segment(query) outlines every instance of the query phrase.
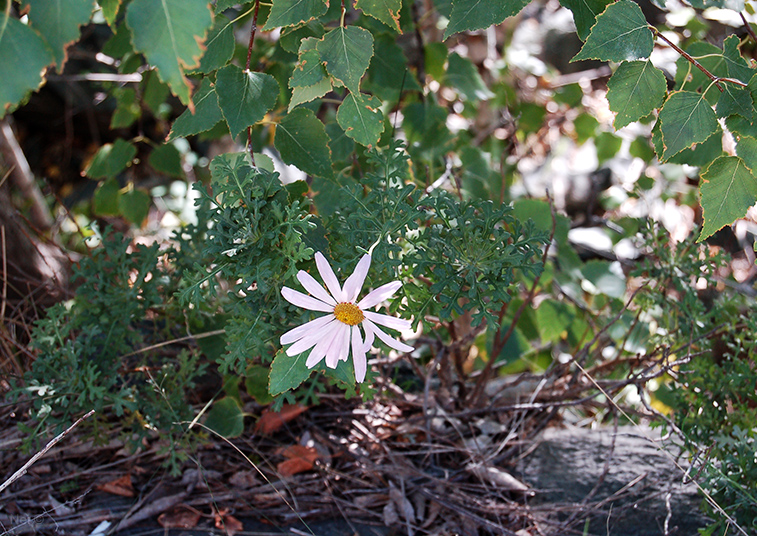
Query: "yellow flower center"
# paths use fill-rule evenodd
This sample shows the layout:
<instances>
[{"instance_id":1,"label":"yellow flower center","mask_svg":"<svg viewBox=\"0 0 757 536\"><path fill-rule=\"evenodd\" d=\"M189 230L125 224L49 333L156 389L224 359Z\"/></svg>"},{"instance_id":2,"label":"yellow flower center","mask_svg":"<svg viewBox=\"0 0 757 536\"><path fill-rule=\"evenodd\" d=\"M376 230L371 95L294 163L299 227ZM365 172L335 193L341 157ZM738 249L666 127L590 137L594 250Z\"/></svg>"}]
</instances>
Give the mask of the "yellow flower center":
<instances>
[{"instance_id":1,"label":"yellow flower center","mask_svg":"<svg viewBox=\"0 0 757 536\"><path fill-rule=\"evenodd\" d=\"M363 321L364 315L360 308L354 304L350 303L338 303L334 308L334 316L340 321L348 325L353 326L358 324Z\"/></svg>"}]
</instances>

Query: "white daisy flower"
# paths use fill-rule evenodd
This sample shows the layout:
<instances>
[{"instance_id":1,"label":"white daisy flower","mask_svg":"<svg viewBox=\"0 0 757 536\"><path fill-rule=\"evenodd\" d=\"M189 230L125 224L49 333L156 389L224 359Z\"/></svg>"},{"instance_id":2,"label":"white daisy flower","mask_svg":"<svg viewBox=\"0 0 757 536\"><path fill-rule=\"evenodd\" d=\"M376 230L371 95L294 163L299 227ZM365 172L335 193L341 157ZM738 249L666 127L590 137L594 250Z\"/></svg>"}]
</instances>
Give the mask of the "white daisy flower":
<instances>
[{"instance_id":1,"label":"white daisy flower","mask_svg":"<svg viewBox=\"0 0 757 536\"><path fill-rule=\"evenodd\" d=\"M401 286L401 282L396 281L383 285L366 295L361 301L356 302L371 264L371 255L363 255L353 273L346 281L342 289L328 262L320 252L315 252L315 259L318 271L326 286L328 292L309 274L301 269L296 276L311 297L288 287L282 287L282 296L292 304L309 310L329 313L290 330L280 337L281 345L291 344L285 353L290 356L298 355L312 348L306 362L308 368L314 367L325 357L327 367L334 369L340 360L347 361L351 346L356 380L361 383L365 378L367 366L366 354L377 337L390 347L402 352L413 351L412 347L392 338L380 329L378 325L397 330L406 330L412 325L410 321L368 311L379 305L394 294ZM366 338L361 335L358 326L362 326Z\"/></svg>"}]
</instances>

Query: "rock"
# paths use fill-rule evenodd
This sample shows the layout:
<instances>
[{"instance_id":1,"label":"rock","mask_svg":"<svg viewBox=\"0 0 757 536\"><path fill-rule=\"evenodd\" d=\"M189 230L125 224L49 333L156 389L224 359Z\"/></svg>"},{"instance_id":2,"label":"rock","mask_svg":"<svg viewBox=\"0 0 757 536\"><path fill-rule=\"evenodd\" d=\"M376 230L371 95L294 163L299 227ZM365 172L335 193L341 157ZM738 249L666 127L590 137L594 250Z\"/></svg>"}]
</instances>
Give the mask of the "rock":
<instances>
[{"instance_id":1,"label":"rock","mask_svg":"<svg viewBox=\"0 0 757 536\"><path fill-rule=\"evenodd\" d=\"M558 523L566 521L586 501L572 521L571 528L593 535L629 536L694 535L710 521L698 510L702 500L694 483L684 483L683 471L675 465L676 450L668 445L667 454L648 438L658 439L660 433L647 427L620 427L617 432L614 451L611 452L613 429L609 428L594 430L574 428L560 429L547 429L540 438L541 443L533 454L524 459L518 467L520 478L537 493L526 502L534 509L535 515L548 522L547 527L557 527ZM594 496L588 497L602 477L608 458L612 454L608 469Z\"/></svg>"}]
</instances>

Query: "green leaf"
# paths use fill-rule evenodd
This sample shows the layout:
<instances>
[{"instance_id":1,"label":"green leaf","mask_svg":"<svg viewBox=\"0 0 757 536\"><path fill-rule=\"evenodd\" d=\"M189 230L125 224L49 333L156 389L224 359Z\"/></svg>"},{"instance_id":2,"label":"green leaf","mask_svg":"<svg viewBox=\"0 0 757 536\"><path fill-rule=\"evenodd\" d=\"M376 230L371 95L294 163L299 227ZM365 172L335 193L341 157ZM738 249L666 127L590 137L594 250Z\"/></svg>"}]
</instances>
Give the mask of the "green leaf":
<instances>
[{"instance_id":1,"label":"green leaf","mask_svg":"<svg viewBox=\"0 0 757 536\"><path fill-rule=\"evenodd\" d=\"M757 139L749 136L741 136L737 143L736 148L737 156L743 160L745 164L751 171L753 175L757 176Z\"/></svg>"},{"instance_id":2,"label":"green leaf","mask_svg":"<svg viewBox=\"0 0 757 536\"><path fill-rule=\"evenodd\" d=\"M397 45L395 35L384 33L375 37L374 46L374 56L371 61L367 74L367 79L362 82L364 88L385 101L396 101L400 99L401 93L406 95L408 92L421 90L414 73L407 68L407 59L404 54L401 47ZM444 44L438 43L445 48Z\"/></svg>"},{"instance_id":3,"label":"green leaf","mask_svg":"<svg viewBox=\"0 0 757 536\"><path fill-rule=\"evenodd\" d=\"M311 376L312 369L307 368L306 363L309 352L305 352L296 356L289 357L283 349L277 352L271 365L269 377L268 392L273 396L279 395L289 390L295 389L303 382Z\"/></svg>"},{"instance_id":4,"label":"green leaf","mask_svg":"<svg viewBox=\"0 0 757 536\"><path fill-rule=\"evenodd\" d=\"M727 225L731 225L736 219L743 218L750 207L757 203L757 179L741 158L734 156L721 156L714 161L702 175L702 181L700 187L701 201L704 223L698 241L700 242Z\"/></svg>"},{"instance_id":5,"label":"green leaf","mask_svg":"<svg viewBox=\"0 0 757 536\"><path fill-rule=\"evenodd\" d=\"M513 202L513 214L518 220L526 222L529 218L534 222L536 228L545 232L551 233L553 225L551 208L547 202L537 199L532 199L523 198ZM570 219L558 212L556 215L556 223L554 239L559 246L561 246L568 243L568 233L570 229Z\"/></svg>"},{"instance_id":6,"label":"green leaf","mask_svg":"<svg viewBox=\"0 0 757 536\"><path fill-rule=\"evenodd\" d=\"M207 31L214 22L207 0L133 0L127 8L126 23L132 33L132 41L135 49L144 54L148 61L157 68L162 80L167 83L183 103L193 107L190 97L191 84L184 74L184 69L193 69L199 65L203 50L201 46Z\"/></svg>"},{"instance_id":7,"label":"green leaf","mask_svg":"<svg viewBox=\"0 0 757 536\"><path fill-rule=\"evenodd\" d=\"M362 10L366 14L380 21L399 33L402 33L400 26L400 12L402 5L401 0L356 0L355 7Z\"/></svg>"},{"instance_id":8,"label":"green leaf","mask_svg":"<svg viewBox=\"0 0 757 536\"><path fill-rule=\"evenodd\" d=\"M263 119L266 113L274 107L279 93L279 84L271 75L249 71L244 71L235 65L228 65L218 71L216 81L216 92L218 96L218 103L229 126L233 138L245 129Z\"/></svg>"},{"instance_id":9,"label":"green leaf","mask_svg":"<svg viewBox=\"0 0 757 536\"><path fill-rule=\"evenodd\" d=\"M141 115L141 109L137 102L136 91L129 87L114 89L114 95L117 101L117 105L112 117L110 125L111 129L127 128L133 124Z\"/></svg>"},{"instance_id":10,"label":"green leaf","mask_svg":"<svg viewBox=\"0 0 757 536\"><path fill-rule=\"evenodd\" d=\"M631 62L623 62L613 74L607 84L608 89L607 98L611 110L617 114L613 123L616 130L621 128L648 115L661 104L667 89L666 81L663 73L648 61L633 61Z\"/></svg>"},{"instance_id":11,"label":"green leaf","mask_svg":"<svg viewBox=\"0 0 757 536\"><path fill-rule=\"evenodd\" d=\"M468 59L463 57L456 53L454 53L449 56L447 71L443 83L456 89L463 99L475 102L492 98L494 95L487 87L480 75L475 65Z\"/></svg>"},{"instance_id":12,"label":"green leaf","mask_svg":"<svg viewBox=\"0 0 757 536\"><path fill-rule=\"evenodd\" d=\"M165 144L159 146L152 151L148 158L149 163L155 170L168 176L180 178L184 177L184 173L181 164L181 156L179 152L173 144Z\"/></svg>"},{"instance_id":13,"label":"green leaf","mask_svg":"<svg viewBox=\"0 0 757 536\"><path fill-rule=\"evenodd\" d=\"M680 152L665 161L668 163L675 164L686 164L692 166L707 166L716 158L722 154L722 131L719 127L715 133L706 140ZM663 147L661 129L659 120L654 126L652 130L652 140L654 147L655 153L659 156L663 154Z\"/></svg>"},{"instance_id":14,"label":"green leaf","mask_svg":"<svg viewBox=\"0 0 757 536\"><path fill-rule=\"evenodd\" d=\"M98 4L100 5L104 17L109 26L113 27L121 4L121 0L98 0Z\"/></svg>"},{"instance_id":15,"label":"green leaf","mask_svg":"<svg viewBox=\"0 0 757 536\"><path fill-rule=\"evenodd\" d=\"M271 30L278 27L293 26L304 22L308 22L326 13L328 7L328 3L321 0L273 0L270 14L263 29L264 31Z\"/></svg>"},{"instance_id":16,"label":"green leaf","mask_svg":"<svg viewBox=\"0 0 757 536\"><path fill-rule=\"evenodd\" d=\"M94 194L93 201L93 209L95 214L103 216L115 216L120 214L119 207L120 191L120 187L117 179L112 178L99 185Z\"/></svg>"},{"instance_id":17,"label":"green leaf","mask_svg":"<svg viewBox=\"0 0 757 536\"><path fill-rule=\"evenodd\" d=\"M214 86L208 78L204 78L200 87L193 97L194 113L188 108L179 116L173 124L170 132L167 141L171 141L179 137L183 137L207 131L224 119L221 109L219 106Z\"/></svg>"},{"instance_id":18,"label":"green leaf","mask_svg":"<svg viewBox=\"0 0 757 536\"><path fill-rule=\"evenodd\" d=\"M716 112L719 117L724 118L733 115L738 115L750 121L754 115L754 106L751 94L749 90L726 82L722 82L723 90L717 102L716 108Z\"/></svg>"},{"instance_id":19,"label":"green leaf","mask_svg":"<svg viewBox=\"0 0 757 536\"><path fill-rule=\"evenodd\" d=\"M560 4L572 11L579 38L583 41L585 41L590 32L591 27L595 24L596 17L604 11L607 6L613 0L560 0Z\"/></svg>"},{"instance_id":20,"label":"green leaf","mask_svg":"<svg viewBox=\"0 0 757 536\"><path fill-rule=\"evenodd\" d=\"M630 0L620 0L608 6L602 14L598 16L597 20L579 53L571 59L571 62L592 59L617 62L648 58L652 51L654 44L653 35L643 14L638 4Z\"/></svg>"},{"instance_id":21,"label":"green leaf","mask_svg":"<svg viewBox=\"0 0 757 536\"><path fill-rule=\"evenodd\" d=\"M233 30L233 22L229 20L226 16L218 15L215 20L215 24L208 34L204 44L206 49L201 59L200 64L197 70L202 73L207 74L222 67L228 63L232 58L235 46L235 42Z\"/></svg>"},{"instance_id":22,"label":"green leaf","mask_svg":"<svg viewBox=\"0 0 757 536\"><path fill-rule=\"evenodd\" d=\"M325 95L332 90L332 86L330 78L327 78L311 86L298 87L294 87L291 99L288 108L288 113L297 106L304 103L310 102Z\"/></svg>"},{"instance_id":23,"label":"green leaf","mask_svg":"<svg viewBox=\"0 0 757 536\"><path fill-rule=\"evenodd\" d=\"M352 93L359 93L360 80L368 68L373 52L373 37L369 31L356 26L336 28L327 33L317 44L317 49L328 72L332 77L344 85Z\"/></svg>"},{"instance_id":24,"label":"green leaf","mask_svg":"<svg viewBox=\"0 0 757 536\"><path fill-rule=\"evenodd\" d=\"M320 55L317 50L312 49L304 52L299 56L298 62L295 66L293 73L288 83L290 88L312 86L327 79L328 75L322 62Z\"/></svg>"},{"instance_id":25,"label":"green leaf","mask_svg":"<svg viewBox=\"0 0 757 536\"><path fill-rule=\"evenodd\" d=\"M436 42L432 42L425 45L424 53L426 68L428 74L438 81L442 80L446 71L445 71L444 67L447 61L449 50L444 43Z\"/></svg>"},{"instance_id":26,"label":"green leaf","mask_svg":"<svg viewBox=\"0 0 757 536\"><path fill-rule=\"evenodd\" d=\"M94 0L22 0L22 7L31 7L28 15L32 27L37 29L51 47L58 72L62 72L67 57L66 50L67 46L78 40L80 35L79 27L89 22L91 16L95 6Z\"/></svg>"},{"instance_id":27,"label":"green leaf","mask_svg":"<svg viewBox=\"0 0 757 536\"><path fill-rule=\"evenodd\" d=\"M619 263L610 263L606 261L595 260L587 262L582 268L581 272L584 278L594 285L593 294L603 294L615 298L621 298L625 295L626 289L626 280Z\"/></svg>"},{"instance_id":28,"label":"green leaf","mask_svg":"<svg viewBox=\"0 0 757 536\"><path fill-rule=\"evenodd\" d=\"M595 139L595 143L597 151L597 157L599 164L601 164L615 156L621 148L622 143L622 139L610 132L601 132Z\"/></svg>"},{"instance_id":29,"label":"green leaf","mask_svg":"<svg viewBox=\"0 0 757 536\"><path fill-rule=\"evenodd\" d=\"M744 10L744 0L686 0L690 5L696 9L718 8L729 9L739 13Z\"/></svg>"},{"instance_id":30,"label":"green leaf","mask_svg":"<svg viewBox=\"0 0 757 536\"><path fill-rule=\"evenodd\" d=\"M676 62L676 72L675 79L677 88L693 92L706 92L705 97L711 104L715 104L721 93L708 77L699 69L693 65L682 56ZM728 71L726 61L719 47L703 42L694 42L686 51L714 76L721 77L728 77Z\"/></svg>"},{"instance_id":31,"label":"green leaf","mask_svg":"<svg viewBox=\"0 0 757 536\"><path fill-rule=\"evenodd\" d=\"M106 144L102 146L94 156L85 170L85 175L94 179L109 178L114 177L130 165L137 153L136 147L123 139L119 138L112 144Z\"/></svg>"},{"instance_id":32,"label":"green leaf","mask_svg":"<svg viewBox=\"0 0 757 536\"><path fill-rule=\"evenodd\" d=\"M283 161L288 164L294 165L303 171L311 175L326 177L332 177L331 158L327 135L324 126L311 110L304 108L297 108L285 116L277 126L274 142L275 147L279 152Z\"/></svg>"},{"instance_id":33,"label":"green leaf","mask_svg":"<svg viewBox=\"0 0 757 536\"><path fill-rule=\"evenodd\" d=\"M269 371L268 367L257 365L249 365L245 372L245 387L248 394L253 397L258 404L265 405L269 404L273 401L273 397L268 393L268 379Z\"/></svg>"},{"instance_id":34,"label":"green leaf","mask_svg":"<svg viewBox=\"0 0 757 536\"><path fill-rule=\"evenodd\" d=\"M115 32L106 42L103 46L102 51L105 54L114 58L122 58L128 53L133 51L131 43L131 34L127 26L122 21L115 29L111 29Z\"/></svg>"},{"instance_id":35,"label":"green leaf","mask_svg":"<svg viewBox=\"0 0 757 536\"><path fill-rule=\"evenodd\" d=\"M300 51L300 44L305 40L312 37L318 40L324 36L325 32L323 25L317 21L312 21L296 28L287 28L282 31L279 40L281 47L288 52L296 54Z\"/></svg>"},{"instance_id":36,"label":"green leaf","mask_svg":"<svg viewBox=\"0 0 757 536\"><path fill-rule=\"evenodd\" d=\"M755 72L754 69L751 69L746 61L742 56L738 48L741 40L735 35L730 35L725 40L723 44L723 56L725 60L728 77L738 79L745 83L749 82Z\"/></svg>"},{"instance_id":37,"label":"green leaf","mask_svg":"<svg viewBox=\"0 0 757 536\"><path fill-rule=\"evenodd\" d=\"M567 304L553 300L543 300L536 311L536 322L539 327L540 335L543 341L550 342L555 342L568 336L568 329L572 323L576 315L575 308Z\"/></svg>"},{"instance_id":38,"label":"green leaf","mask_svg":"<svg viewBox=\"0 0 757 536\"><path fill-rule=\"evenodd\" d=\"M336 115L337 122L349 137L363 146L370 147L375 145L384 129L383 115L380 109L381 100L376 97L362 94L355 95L350 93L340 105Z\"/></svg>"},{"instance_id":39,"label":"green leaf","mask_svg":"<svg viewBox=\"0 0 757 536\"><path fill-rule=\"evenodd\" d=\"M329 148L330 146L333 161L338 162L347 160L354 150L355 145L353 140L349 138L340 126L336 123L331 122L326 125L326 131L329 137Z\"/></svg>"},{"instance_id":40,"label":"green leaf","mask_svg":"<svg viewBox=\"0 0 757 536\"><path fill-rule=\"evenodd\" d=\"M725 121L728 131L737 136L746 136L757 137L757 125L754 121L748 120L738 115L732 115L727 117Z\"/></svg>"},{"instance_id":41,"label":"green leaf","mask_svg":"<svg viewBox=\"0 0 757 536\"><path fill-rule=\"evenodd\" d=\"M530 0L453 0L449 23L443 37L444 41L455 33L486 28L503 22L507 17L517 14L528 4Z\"/></svg>"},{"instance_id":42,"label":"green leaf","mask_svg":"<svg viewBox=\"0 0 757 536\"><path fill-rule=\"evenodd\" d=\"M134 189L121 195L119 199L119 212L132 223L139 226L144 220L148 214L151 201L150 195L146 192L140 189Z\"/></svg>"},{"instance_id":43,"label":"green leaf","mask_svg":"<svg viewBox=\"0 0 757 536\"><path fill-rule=\"evenodd\" d=\"M221 13L227 9L239 4L243 3L243 0L217 0L215 9L217 13Z\"/></svg>"},{"instance_id":44,"label":"green leaf","mask_svg":"<svg viewBox=\"0 0 757 536\"><path fill-rule=\"evenodd\" d=\"M154 70L150 70L143 73L142 92L142 101L150 110L155 116L159 116L161 112L161 105L163 105L168 97L170 91L167 85L161 82L157 74Z\"/></svg>"},{"instance_id":45,"label":"green leaf","mask_svg":"<svg viewBox=\"0 0 757 536\"><path fill-rule=\"evenodd\" d=\"M5 13L0 10L0 72L3 78L0 88L0 107L4 112L21 101L30 91L35 90L41 85L43 70L52 62L54 58L44 40L33 30L13 17L6 17Z\"/></svg>"},{"instance_id":46,"label":"green leaf","mask_svg":"<svg viewBox=\"0 0 757 536\"><path fill-rule=\"evenodd\" d=\"M209 410L204 424L210 429L222 436L229 439L240 436L244 430L244 414L238 402L233 397L227 396L213 403L211 409Z\"/></svg>"},{"instance_id":47,"label":"green leaf","mask_svg":"<svg viewBox=\"0 0 757 536\"><path fill-rule=\"evenodd\" d=\"M694 144L706 141L719 127L716 115L702 94L685 91L678 91L671 94L664 104L659 114L659 119L662 136L663 148L662 160L666 160L681 151L690 147Z\"/></svg>"}]
</instances>

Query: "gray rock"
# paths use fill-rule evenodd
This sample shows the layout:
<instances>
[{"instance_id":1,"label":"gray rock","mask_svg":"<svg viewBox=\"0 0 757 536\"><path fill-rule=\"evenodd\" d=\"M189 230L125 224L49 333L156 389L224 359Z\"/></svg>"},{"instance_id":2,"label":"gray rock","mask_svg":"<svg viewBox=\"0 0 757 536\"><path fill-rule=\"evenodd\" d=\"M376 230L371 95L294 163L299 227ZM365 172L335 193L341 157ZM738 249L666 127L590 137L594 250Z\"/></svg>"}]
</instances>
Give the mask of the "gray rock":
<instances>
[{"instance_id":1,"label":"gray rock","mask_svg":"<svg viewBox=\"0 0 757 536\"><path fill-rule=\"evenodd\" d=\"M684 483L683 473L674 460L676 451L667 446L670 456L649 439L659 438L658 431L643 427L620 427L616 434L614 452L611 448L613 428L594 430L576 428L547 429L540 438L541 443L532 455L525 458L518 467L521 479L538 492L528 502L547 529L564 530L564 522L570 520L571 528L585 534L608 536L624 536L697 535L697 529L707 526L709 520L698 510L702 499L694 483Z\"/></svg>"}]
</instances>

